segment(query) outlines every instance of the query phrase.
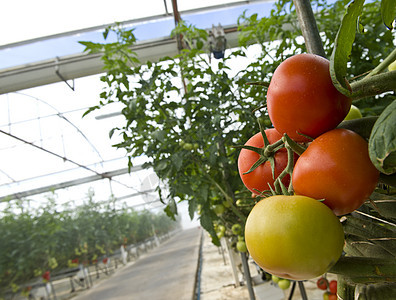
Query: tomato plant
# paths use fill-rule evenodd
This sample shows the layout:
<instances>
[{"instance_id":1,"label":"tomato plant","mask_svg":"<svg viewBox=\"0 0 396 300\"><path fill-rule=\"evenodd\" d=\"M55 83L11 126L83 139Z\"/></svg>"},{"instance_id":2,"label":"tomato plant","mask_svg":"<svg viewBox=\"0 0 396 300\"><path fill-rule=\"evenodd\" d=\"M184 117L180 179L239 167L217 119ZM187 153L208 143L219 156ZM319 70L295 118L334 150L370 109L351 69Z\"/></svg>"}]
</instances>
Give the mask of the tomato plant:
<instances>
[{"instance_id":1,"label":"tomato plant","mask_svg":"<svg viewBox=\"0 0 396 300\"><path fill-rule=\"evenodd\" d=\"M336 215L344 215L350 213L360 207L368 198L374 190L377 184L379 176L379 171L375 168L370 159L368 153L368 143L360 136L356 133L352 131L344 129L334 129L322 135L313 141L299 158L296 162L292 177L295 194L308 196L320 200L332 209Z\"/></svg>"},{"instance_id":2,"label":"tomato plant","mask_svg":"<svg viewBox=\"0 0 396 300\"><path fill-rule=\"evenodd\" d=\"M257 203L249 214L245 228L245 239L248 250L252 257L263 270L282 278L297 280L304 280L313 278L323 274L338 260L342 252L344 241L344 233L340 222L328 207L316 200L305 196L288 196L279 195L266 198Z\"/></svg>"},{"instance_id":3,"label":"tomato plant","mask_svg":"<svg viewBox=\"0 0 396 300\"><path fill-rule=\"evenodd\" d=\"M286 167L288 162L288 158L286 150L283 148L268 154L264 151L265 147L264 140L261 131L250 138L244 145L262 149L262 155L254 151L247 149L242 149L238 158L238 168L240 176L245 186L256 195L260 195L264 192L274 188L274 181ZM270 145L272 145L282 139L282 136L275 128L268 129L264 131ZM290 183L290 176L286 175L282 180L282 183L286 186ZM263 158L263 162L252 171L249 170L258 162L260 158ZM272 169L270 158L273 156L274 169Z\"/></svg>"},{"instance_id":4,"label":"tomato plant","mask_svg":"<svg viewBox=\"0 0 396 300\"><path fill-rule=\"evenodd\" d=\"M269 86L267 94L267 104L269 116L274 126L281 134L286 133L292 138L297 141L307 141L307 138L300 134L315 138L323 133L336 127L347 115L351 105L351 99L345 96L336 89L333 84L330 75L329 68L330 64L328 60L317 55L311 54L301 54L290 57L281 63L274 73Z\"/></svg>"}]
</instances>

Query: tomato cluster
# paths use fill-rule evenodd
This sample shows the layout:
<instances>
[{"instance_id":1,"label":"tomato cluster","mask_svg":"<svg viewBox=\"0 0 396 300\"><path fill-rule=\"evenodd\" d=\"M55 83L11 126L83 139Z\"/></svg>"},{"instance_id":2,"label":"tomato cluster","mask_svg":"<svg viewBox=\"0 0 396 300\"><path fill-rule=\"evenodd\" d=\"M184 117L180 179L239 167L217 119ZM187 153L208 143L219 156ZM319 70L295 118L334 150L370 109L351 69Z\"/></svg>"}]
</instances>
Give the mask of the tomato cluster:
<instances>
[{"instance_id":1,"label":"tomato cluster","mask_svg":"<svg viewBox=\"0 0 396 300\"><path fill-rule=\"evenodd\" d=\"M351 107L351 99L340 93L334 86L331 80L328 60L313 54L299 54L285 60L275 71L269 86L267 96L267 108L269 117L274 127L260 132L249 139L240 153L238 164L240 176L246 187L255 194L265 198L254 206L248 217L245 228L245 239L248 250L252 257L263 270L280 277L296 280L305 280L319 276L326 272L341 256L344 243L344 233L338 217L352 212L360 207L375 189L379 176L379 172L370 161L367 141L355 132L345 129L336 128L346 117ZM279 174L283 174L281 182L283 186L281 193L273 187ZM299 156L291 156L289 152L299 146ZM284 148L278 147L279 141L283 141ZM268 191L278 195L267 197ZM292 176L284 176L285 170Z\"/></svg>"},{"instance_id":2,"label":"tomato cluster","mask_svg":"<svg viewBox=\"0 0 396 300\"><path fill-rule=\"evenodd\" d=\"M337 281L335 280L331 280L330 282L323 276L319 278L316 283L318 288L325 291L323 295L323 299L326 300L336 300L337 298L336 293L337 295Z\"/></svg>"}]
</instances>

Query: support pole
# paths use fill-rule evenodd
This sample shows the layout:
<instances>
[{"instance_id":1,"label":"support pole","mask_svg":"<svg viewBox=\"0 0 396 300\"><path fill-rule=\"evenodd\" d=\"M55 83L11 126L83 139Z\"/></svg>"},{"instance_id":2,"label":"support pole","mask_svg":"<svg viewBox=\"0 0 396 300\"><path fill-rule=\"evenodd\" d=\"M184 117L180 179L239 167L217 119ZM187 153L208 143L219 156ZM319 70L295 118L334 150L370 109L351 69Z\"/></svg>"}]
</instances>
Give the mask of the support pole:
<instances>
[{"instance_id":1,"label":"support pole","mask_svg":"<svg viewBox=\"0 0 396 300\"><path fill-rule=\"evenodd\" d=\"M308 300L308 299L304 285L305 284L301 281L298 281L298 283L300 291L301 296L303 300Z\"/></svg>"},{"instance_id":2,"label":"support pole","mask_svg":"<svg viewBox=\"0 0 396 300\"><path fill-rule=\"evenodd\" d=\"M256 300L252 284L250 271L249 269L247 257L245 252L241 252L242 268L243 266L244 276L247 284L247 288L249 293L249 299L251 300Z\"/></svg>"},{"instance_id":3,"label":"support pole","mask_svg":"<svg viewBox=\"0 0 396 300\"><path fill-rule=\"evenodd\" d=\"M296 10L300 26L305 42L308 52L310 53L319 55L323 57L327 57L326 56L320 36L319 32L313 12L310 0L293 0L296 7Z\"/></svg>"}]
</instances>

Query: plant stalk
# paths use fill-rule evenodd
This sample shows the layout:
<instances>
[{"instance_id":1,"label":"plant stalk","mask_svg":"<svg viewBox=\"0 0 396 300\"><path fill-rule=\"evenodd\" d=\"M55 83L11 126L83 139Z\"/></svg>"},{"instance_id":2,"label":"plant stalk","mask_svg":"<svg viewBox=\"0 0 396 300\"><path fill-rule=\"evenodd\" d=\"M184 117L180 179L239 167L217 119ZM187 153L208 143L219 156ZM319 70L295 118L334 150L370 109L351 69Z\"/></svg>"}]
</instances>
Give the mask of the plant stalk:
<instances>
[{"instance_id":1,"label":"plant stalk","mask_svg":"<svg viewBox=\"0 0 396 300\"><path fill-rule=\"evenodd\" d=\"M368 78L381 73L392 63L395 61L396 61L396 47L386 58L369 73L366 77L367 78Z\"/></svg>"},{"instance_id":2,"label":"plant stalk","mask_svg":"<svg viewBox=\"0 0 396 300\"><path fill-rule=\"evenodd\" d=\"M396 91L396 71L391 71L383 73L375 75L368 76L358 81L356 81L350 84L352 91L352 99L355 100L362 99L367 97L379 95L383 93L392 91Z\"/></svg>"},{"instance_id":3,"label":"plant stalk","mask_svg":"<svg viewBox=\"0 0 396 300\"><path fill-rule=\"evenodd\" d=\"M316 21L314 16L311 4L309 0L293 0L296 7L296 11L298 18L300 26L305 42L307 49L308 53L316 54L326 58L326 56L320 36Z\"/></svg>"}]
</instances>

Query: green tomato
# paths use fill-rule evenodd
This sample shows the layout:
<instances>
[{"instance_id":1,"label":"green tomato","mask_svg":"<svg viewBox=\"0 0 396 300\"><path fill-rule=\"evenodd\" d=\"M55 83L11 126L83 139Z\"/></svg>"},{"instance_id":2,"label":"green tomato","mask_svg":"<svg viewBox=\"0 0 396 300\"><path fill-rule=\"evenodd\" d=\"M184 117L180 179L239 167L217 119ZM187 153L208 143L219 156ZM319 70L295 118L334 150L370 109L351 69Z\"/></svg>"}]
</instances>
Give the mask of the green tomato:
<instances>
[{"instance_id":1,"label":"green tomato","mask_svg":"<svg viewBox=\"0 0 396 300\"><path fill-rule=\"evenodd\" d=\"M391 63L388 67L388 70L391 71L395 71L396 69L396 59L395 61Z\"/></svg>"},{"instance_id":2,"label":"green tomato","mask_svg":"<svg viewBox=\"0 0 396 300\"><path fill-rule=\"evenodd\" d=\"M271 278L272 281L277 284L280 280L280 278L278 276L274 275L272 275Z\"/></svg>"},{"instance_id":3,"label":"green tomato","mask_svg":"<svg viewBox=\"0 0 396 300\"><path fill-rule=\"evenodd\" d=\"M213 209L217 216L218 214L218 216L224 213L225 209L224 205L220 204L215 204L217 205L214 205Z\"/></svg>"},{"instance_id":4,"label":"green tomato","mask_svg":"<svg viewBox=\"0 0 396 300\"><path fill-rule=\"evenodd\" d=\"M183 145L183 149L189 151L191 151L193 149L193 145L190 143L186 143Z\"/></svg>"},{"instance_id":5,"label":"green tomato","mask_svg":"<svg viewBox=\"0 0 396 300\"><path fill-rule=\"evenodd\" d=\"M349 120L362 118L362 115L360 111L356 106L352 105L351 106L351 107L347 115L344 120Z\"/></svg>"},{"instance_id":6,"label":"green tomato","mask_svg":"<svg viewBox=\"0 0 396 300\"><path fill-rule=\"evenodd\" d=\"M218 225L217 230L220 232L225 233L226 229L224 225Z\"/></svg>"},{"instance_id":7,"label":"green tomato","mask_svg":"<svg viewBox=\"0 0 396 300\"><path fill-rule=\"evenodd\" d=\"M264 117L259 117L258 120L262 127L264 128L268 128L272 126L272 123L268 116Z\"/></svg>"},{"instance_id":8,"label":"green tomato","mask_svg":"<svg viewBox=\"0 0 396 300\"><path fill-rule=\"evenodd\" d=\"M226 200L225 199L222 203L224 207L228 208L231 207L231 204Z\"/></svg>"},{"instance_id":9,"label":"green tomato","mask_svg":"<svg viewBox=\"0 0 396 300\"><path fill-rule=\"evenodd\" d=\"M236 245L237 250L240 252L247 252L247 250L246 243L243 241L238 241Z\"/></svg>"},{"instance_id":10,"label":"green tomato","mask_svg":"<svg viewBox=\"0 0 396 300\"><path fill-rule=\"evenodd\" d=\"M289 288L290 286L290 280L286 279L280 279L278 282L279 289L280 287L283 290L285 290Z\"/></svg>"},{"instance_id":11,"label":"green tomato","mask_svg":"<svg viewBox=\"0 0 396 300\"><path fill-rule=\"evenodd\" d=\"M240 235L242 232L242 226L239 224L234 224L231 229L233 234L238 235Z\"/></svg>"},{"instance_id":12,"label":"green tomato","mask_svg":"<svg viewBox=\"0 0 396 300\"><path fill-rule=\"evenodd\" d=\"M320 276L329 270L338 260L342 254L344 243L344 233L341 223L329 207L317 200L304 196L288 196L278 195L266 198L257 203L251 211L247 219L245 229L245 239L247 247L252 258L263 270L279 277L294 280L307 280Z\"/></svg>"}]
</instances>

